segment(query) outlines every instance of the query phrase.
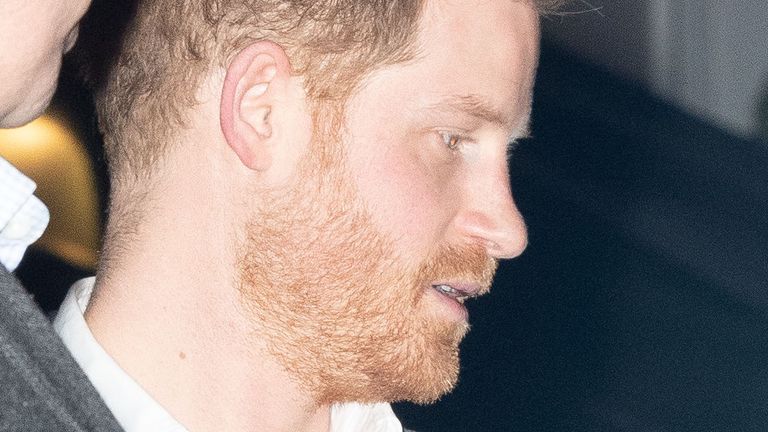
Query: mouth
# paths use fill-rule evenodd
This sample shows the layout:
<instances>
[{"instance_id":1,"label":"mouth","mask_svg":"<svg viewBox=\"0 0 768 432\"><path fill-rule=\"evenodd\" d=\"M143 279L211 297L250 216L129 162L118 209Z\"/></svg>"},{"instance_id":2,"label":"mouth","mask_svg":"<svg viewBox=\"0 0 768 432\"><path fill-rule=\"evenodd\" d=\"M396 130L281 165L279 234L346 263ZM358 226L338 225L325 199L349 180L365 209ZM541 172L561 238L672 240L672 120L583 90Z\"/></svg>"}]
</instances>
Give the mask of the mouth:
<instances>
[{"instance_id":1,"label":"mouth","mask_svg":"<svg viewBox=\"0 0 768 432\"><path fill-rule=\"evenodd\" d=\"M443 296L452 299L461 304L462 304L468 299L474 298L478 296L479 289L471 286L462 286L460 287L455 285L439 283L441 284L433 284L432 288Z\"/></svg>"},{"instance_id":2,"label":"mouth","mask_svg":"<svg viewBox=\"0 0 768 432\"><path fill-rule=\"evenodd\" d=\"M472 283L456 282L441 282L437 283L433 283L430 290L433 298L440 300L436 303L442 305L441 309L446 316L455 321L467 321L468 317L468 312L464 304L466 300L474 298L486 292L488 289L482 289L480 285Z\"/></svg>"}]
</instances>

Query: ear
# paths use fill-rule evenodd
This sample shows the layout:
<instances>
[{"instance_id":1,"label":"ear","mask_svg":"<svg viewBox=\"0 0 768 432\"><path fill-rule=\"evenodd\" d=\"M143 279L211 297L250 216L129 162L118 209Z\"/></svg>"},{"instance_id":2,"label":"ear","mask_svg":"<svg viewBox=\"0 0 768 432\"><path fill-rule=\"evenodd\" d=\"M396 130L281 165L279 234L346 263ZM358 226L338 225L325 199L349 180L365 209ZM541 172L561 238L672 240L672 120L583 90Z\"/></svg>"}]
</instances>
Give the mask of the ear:
<instances>
[{"instance_id":1,"label":"ear","mask_svg":"<svg viewBox=\"0 0 768 432\"><path fill-rule=\"evenodd\" d=\"M292 109L291 104L295 104L295 98L291 98L291 83L292 71L288 58L281 46L268 41L259 41L250 45L238 53L227 69L221 96L220 123L223 134L229 146L237 155L243 164L250 169L263 172L272 166L278 138L276 130L287 126L279 124L285 116L275 116L274 111Z\"/></svg>"}]
</instances>

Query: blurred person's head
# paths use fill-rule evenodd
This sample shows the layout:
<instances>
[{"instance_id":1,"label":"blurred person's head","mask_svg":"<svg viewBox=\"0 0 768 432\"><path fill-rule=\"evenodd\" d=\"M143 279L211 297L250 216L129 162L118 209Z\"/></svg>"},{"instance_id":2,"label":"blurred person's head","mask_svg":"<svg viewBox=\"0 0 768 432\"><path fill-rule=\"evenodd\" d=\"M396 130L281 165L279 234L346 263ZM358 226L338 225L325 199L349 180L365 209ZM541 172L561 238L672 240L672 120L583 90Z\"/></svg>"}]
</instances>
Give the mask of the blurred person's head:
<instances>
[{"instance_id":1,"label":"blurred person's head","mask_svg":"<svg viewBox=\"0 0 768 432\"><path fill-rule=\"evenodd\" d=\"M48 105L55 91L63 55L71 49L77 38L78 24L90 4L90 0L3 0L0 4L0 129L20 126L32 120L41 114Z\"/></svg>"},{"instance_id":2,"label":"blurred person's head","mask_svg":"<svg viewBox=\"0 0 768 432\"><path fill-rule=\"evenodd\" d=\"M434 400L455 386L458 374L458 345L468 328L464 300L488 291L498 259L519 256L527 242L525 225L511 197L507 161L509 144L526 133L540 37L537 10L557 3L507 0L191 1L152 0L142 4L122 46L122 50L97 99L112 181L112 201L101 273L105 282L123 280L117 273L162 248L161 265L174 275L195 273L186 288L204 296L237 296L238 316L250 324L257 345L319 403L354 401ZM211 286L205 280L214 273L222 284ZM194 291L196 283L208 288Z\"/></svg>"}]
</instances>

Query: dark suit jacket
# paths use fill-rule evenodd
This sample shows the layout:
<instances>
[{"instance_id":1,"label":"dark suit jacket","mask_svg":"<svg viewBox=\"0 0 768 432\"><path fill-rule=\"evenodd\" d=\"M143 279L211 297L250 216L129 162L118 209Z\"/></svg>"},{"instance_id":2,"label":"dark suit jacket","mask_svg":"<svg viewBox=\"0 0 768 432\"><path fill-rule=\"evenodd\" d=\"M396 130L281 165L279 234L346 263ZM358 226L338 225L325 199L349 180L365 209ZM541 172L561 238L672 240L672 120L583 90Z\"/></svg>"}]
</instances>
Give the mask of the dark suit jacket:
<instances>
[{"instance_id":1,"label":"dark suit jacket","mask_svg":"<svg viewBox=\"0 0 768 432\"><path fill-rule=\"evenodd\" d=\"M0 265L0 431L26 432L39 431L120 431L121 429L91 384L54 331L52 325L20 283Z\"/></svg>"}]
</instances>

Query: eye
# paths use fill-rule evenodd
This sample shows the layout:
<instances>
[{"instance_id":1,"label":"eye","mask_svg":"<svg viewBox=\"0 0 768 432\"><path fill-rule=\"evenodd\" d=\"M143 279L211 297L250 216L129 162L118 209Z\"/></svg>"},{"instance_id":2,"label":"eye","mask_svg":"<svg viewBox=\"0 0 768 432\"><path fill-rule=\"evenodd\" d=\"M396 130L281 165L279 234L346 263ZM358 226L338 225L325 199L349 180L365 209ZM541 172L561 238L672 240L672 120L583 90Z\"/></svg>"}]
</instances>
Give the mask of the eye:
<instances>
[{"instance_id":1,"label":"eye","mask_svg":"<svg viewBox=\"0 0 768 432\"><path fill-rule=\"evenodd\" d=\"M462 136L448 132L439 132L441 138L446 147L452 151L457 151L464 140Z\"/></svg>"}]
</instances>

